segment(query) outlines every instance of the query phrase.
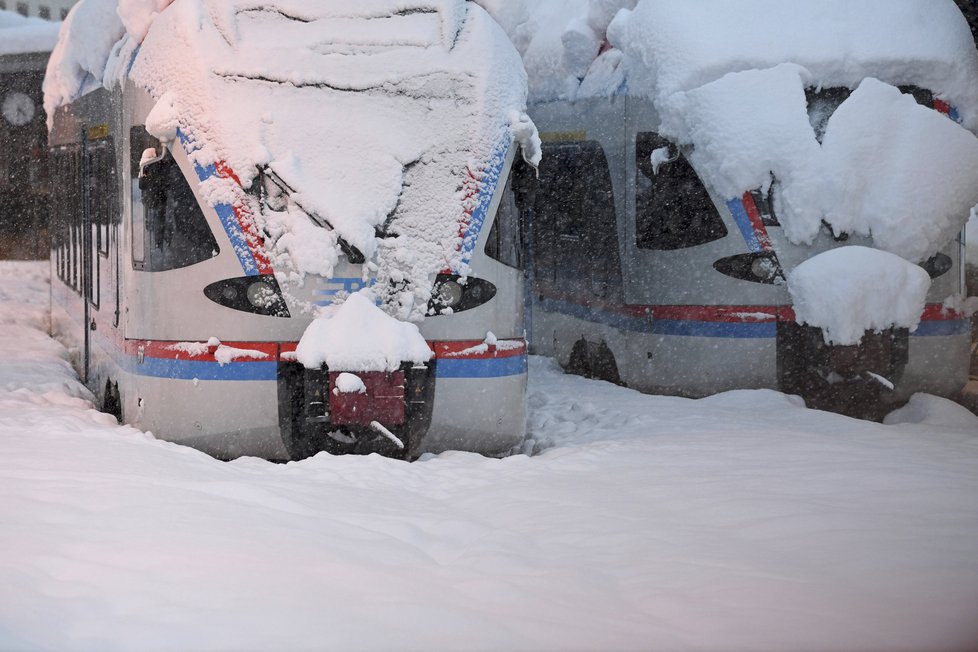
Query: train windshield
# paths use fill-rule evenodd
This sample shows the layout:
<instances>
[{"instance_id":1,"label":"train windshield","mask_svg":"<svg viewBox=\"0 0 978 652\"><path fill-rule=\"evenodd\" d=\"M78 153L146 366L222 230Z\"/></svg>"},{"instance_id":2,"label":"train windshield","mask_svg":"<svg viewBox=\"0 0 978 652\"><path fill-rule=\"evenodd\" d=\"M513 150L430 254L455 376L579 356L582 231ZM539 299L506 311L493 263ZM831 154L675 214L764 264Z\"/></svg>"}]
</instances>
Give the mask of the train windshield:
<instances>
[{"instance_id":1,"label":"train windshield","mask_svg":"<svg viewBox=\"0 0 978 652\"><path fill-rule=\"evenodd\" d=\"M806 96L809 121L820 144L823 140L829 119L839 107L853 92L847 87L826 87L822 88L806 88ZM912 95L919 105L931 108L935 108L934 95L928 90L915 86L900 86L899 89L904 93Z\"/></svg>"},{"instance_id":2,"label":"train windshield","mask_svg":"<svg viewBox=\"0 0 978 652\"><path fill-rule=\"evenodd\" d=\"M140 179L134 178L132 184L134 259L135 268L145 271L163 271L187 267L218 255L219 247L191 188L176 162L170 154L161 160L146 167L144 177Z\"/></svg>"},{"instance_id":3,"label":"train windshield","mask_svg":"<svg viewBox=\"0 0 978 652\"><path fill-rule=\"evenodd\" d=\"M727 236L727 230L718 211L701 180L684 155L671 142L655 133L646 132L636 135L636 243L639 248L655 250L674 250L705 244ZM653 153L666 151L670 154L654 170Z\"/></svg>"}]
</instances>

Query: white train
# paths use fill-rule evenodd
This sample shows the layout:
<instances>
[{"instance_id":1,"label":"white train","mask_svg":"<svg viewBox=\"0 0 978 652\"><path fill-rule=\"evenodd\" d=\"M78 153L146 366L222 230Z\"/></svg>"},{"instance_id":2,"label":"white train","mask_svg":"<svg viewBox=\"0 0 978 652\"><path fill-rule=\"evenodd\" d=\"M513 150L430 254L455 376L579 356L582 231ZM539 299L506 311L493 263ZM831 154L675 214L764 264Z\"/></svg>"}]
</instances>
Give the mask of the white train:
<instances>
[{"instance_id":1,"label":"white train","mask_svg":"<svg viewBox=\"0 0 978 652\"><path fill-rule=\"evenodd\" d=\"M912 334L905 327L867 335L859 346L828 346L819 329L796 324L785 277L802 261L836 246L871 243L870 238L834 233L826 224L811 245L793 244L785 235L769 193L755 190L730 199L706 184L687 158L690 152L660 135L661 113L627 76L615 93L601 97L579 97L572 101L541 101L529 107L543 140L544 156L538 173L518 174L517 197L525 221L524 239L529 265L528 302L531 352L555 357L569 371L622 384L646 392L698 397L738 388L769 388L805 395L810 405L876 419L915 391L955 397L968 379L970 328L967 316L953 307L964 292L963 232L922 265L933 279L920 325ZM816 133L851 92L849 87L826 86L807 89L809 116ZM919 86L902 86L918 103L957 119L956 109ZM669 152L669 163L653 171L653 152ZM736 27L717 50L736 50ZM710 26L690 25L690 31L712 35ZM679 9L670 29L678 29L684 18ZM968 67L974 58L962 50L961 66ZM905 64L902 74L928 63ZM878 376L896 384L891 392ZM747 60L758 54L747 47Z\"/></svg>"},{"instance_id":2,"label":"white train","mask_svg":"<svg viewBox=\"0 0 978 652\"><path fill-rule=\"evenodd\" d=\"M223 159L204 166L190 155L201 146L179 131L173 142L162 142L147 133L146 123L159 98L125 78L111 89L100 88L56 109L50 134L52 180L56 188L52 264L52 330L68 347L78 371L106 411L161 438L192 446L224 459L247 455L276 460L296 459L320 452L377 452L408 457L452 448L498 455L521 443L525 433L527 352L522 315L523 297L516 224L505 182L518 147L511 136L499 144L492 158L475 162L477 182L468 197L458 192L459 240L466 269L448 268L428 278L435 295L420 329L435 355L427 364L407 364L395 372L362 374L367 393L348 397L333 393L337 370L305 368L294 360L297 343L312 318L308 306L329 304L337 294L354 292L370 281L362 254L348 244L330 276L306 275L303 285L291 285L266 250L255 221L243 213L242 204L205 197L209 182L239 178ZM241 192L263 203L269 183L285 183L269 174ZM454 3L471 12L465 29L491 29L480 9ZM376 421L407 445L402 452L368 426ZM422 178L425 184L457 184L456 177ZM392 16L426 20L431 13L404 12ZM311 136L309 147L324 146Z\"/></svg>"}]
</instances>

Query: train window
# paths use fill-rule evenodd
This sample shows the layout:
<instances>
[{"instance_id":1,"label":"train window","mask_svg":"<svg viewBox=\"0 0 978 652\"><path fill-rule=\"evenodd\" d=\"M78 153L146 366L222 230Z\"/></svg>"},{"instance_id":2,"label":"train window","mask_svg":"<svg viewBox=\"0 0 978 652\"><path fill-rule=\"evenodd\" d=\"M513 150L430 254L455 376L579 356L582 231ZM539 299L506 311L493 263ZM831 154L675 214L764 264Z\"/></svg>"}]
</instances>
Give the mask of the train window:
<instances>
[{"instance_id":1,"label":"train window","mask_svg":"<svg viewBox=\"0 0 978 652\"><path fill-rule=\"evenodd\" d=\"M852 91L846 87L826 87L822 88L806 88L807 107L810 123L816 135L818 142L822 142L829 119L843 102L851 95ZM929 108L935 108L935 100L932 91L915 86L898 86L901 92L912 95L915 100L919 105Z\"/></svg>"},{"instance_id":2,"label":"train window","mask_svg":"<svg viewBox=\"0 0 978 652\"><path fill-rule=\"evenodd\" d=\"M108 237L109 227L117 218L116 198L117 192L116 170L113 143L111 139L104 139L92 148L89 166L90 207L92 223L95 228L94 237L98 253L104 257L108 257Z\"/></svg>"},{"instance_id":3,"label":"train window","mask_svg":"<svg viewBox=\"0 0 978 652\"><path fill-rule=\"evenodd\" d=\"M726 237L727 230L716 207L699 177L684 155L671 143L657 134L647 132L636 135L636 243L639 248L658 250L675 250L704 244ZM657 170L653 170L652 155L657 151L669 151L668 160L662 160Z\"/></svg>"},{"instance_id":4,"label":"train window","mask_svg":"<svg viewBox=\"0 0 978 652\"><path fill-rule=\"evenodd\" d=\"M191 187L170 153L146 167L142 178L138 178L138 164L143 148L139 138L133 138L133 159L136 163L132 186L133 242L133 256L134 266L145 271L163 271L186 267L212 258L219 253L219 247Z\"/></svg>"},{"instance_id":5,"label":"train window","mask_svg":"<svg viewBox=\"0 0 978 652\"><path fill-rule=\"evenodd\" d=\"M521 269L521 259L520 216L512 186L512 176L505 185L499 204L495 220L489 234L485 250L488 256L508 266Z\"/></svg>"}]
</instances>

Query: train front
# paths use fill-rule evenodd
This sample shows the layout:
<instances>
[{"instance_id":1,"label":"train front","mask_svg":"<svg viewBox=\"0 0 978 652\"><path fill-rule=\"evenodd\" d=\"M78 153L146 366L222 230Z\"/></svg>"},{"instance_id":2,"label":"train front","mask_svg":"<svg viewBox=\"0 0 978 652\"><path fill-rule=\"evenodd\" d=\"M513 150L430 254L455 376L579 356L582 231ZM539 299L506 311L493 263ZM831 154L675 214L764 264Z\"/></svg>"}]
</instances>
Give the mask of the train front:
<instances>
[{"instance_id":1,"label":"train front","mask_svg":"<svg viewBox=\"0 0 978 652\"><path fill-rule=\"evenodd\" d=\"M524 114L526 79L517 53L500 29L478 5L462 0L429 0L352 3L234 3L233 15L217 11L197 29L199 14L175 11L180 0L155 21L139 49L129 78L152 94L157 102L145 122L153 137L181 145L199 175L201 194L219 214L240 265L238 277L215 280L205 290L209 300L229 308L226 325L231 332L261 314L263 336L276 351L277 371L258 404L235 404L259 430L280 437L288 458L297 459L320 452L385 454L407 458L451 448L499 455L520 444L525 434L526 359L515 213L508 211L506 177L522 142L532 148L534 129ZM217 454L235 435L216 428L193 444ZM195 66L174 66L185 58Z\"/></svg>"},{"instance_id":2,"label":"train front","mask_svg":"<svg viewBox=\"0 0 978 652\"><path fill-rule=\"evenodd\" d=\"M963 228L978 197L978 59L969 28L952 2L803 2L779 8L763 2L724 7L703 1L695 11L663 3L645 3L616 27L629 67L629 93L645 92L654 102L660 138L635 151L649 182L637 190L636 213L659 214L668 201L678 200L689 209L683 239L702 236L698 243L719 252L733 240L740 245L712 261L712 270L741 285L726 294L741 306L735 318L776 334L777 387L804 396L810 406L876 419L917 390L953 397L966 381L970 330L963 308ZM688 187L670 200L655 191L676 178L689 178ZM713 220L696 221L700 205L720 211ZM754 308L749 295L765 303Z\"/></svg>"}]
</instances>

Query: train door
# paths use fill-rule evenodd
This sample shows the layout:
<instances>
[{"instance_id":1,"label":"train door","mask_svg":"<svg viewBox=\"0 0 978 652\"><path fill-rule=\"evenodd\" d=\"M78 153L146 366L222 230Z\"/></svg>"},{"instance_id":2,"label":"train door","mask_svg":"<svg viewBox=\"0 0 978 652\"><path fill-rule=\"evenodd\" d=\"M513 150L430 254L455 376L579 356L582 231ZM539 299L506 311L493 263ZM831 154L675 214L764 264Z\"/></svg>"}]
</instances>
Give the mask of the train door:
<instances>
[{"instance_id":1,"label":"train door","mask_svg":"<svg viewBox=\"0 0 978 652\"><path fill-rule=\"evenodd\" d=\"M110 245L110 227L115 221L116 204L115 151L107 123L85 128L83 135L82 146L81 194L82 198L82 263L84 310L84 356L81 367L84 382L88 382L92 364L92 334L99 326L100 321L105 328L104 312L113 308L108 303L116 302L114 324L118 324L118 287L113 294L110 281L113 272L109 257Z\"/></svg>"}]
</instances>

